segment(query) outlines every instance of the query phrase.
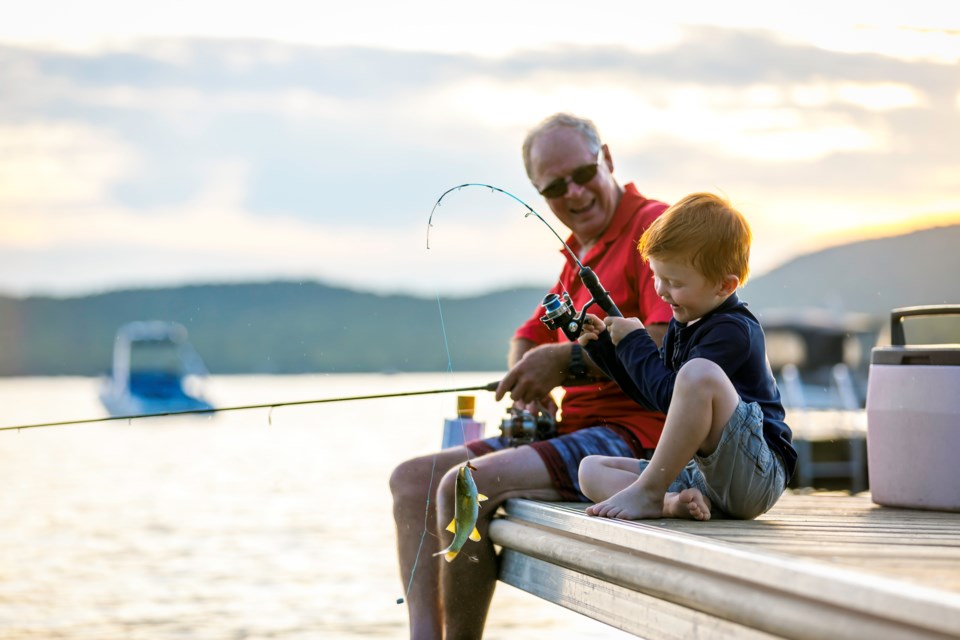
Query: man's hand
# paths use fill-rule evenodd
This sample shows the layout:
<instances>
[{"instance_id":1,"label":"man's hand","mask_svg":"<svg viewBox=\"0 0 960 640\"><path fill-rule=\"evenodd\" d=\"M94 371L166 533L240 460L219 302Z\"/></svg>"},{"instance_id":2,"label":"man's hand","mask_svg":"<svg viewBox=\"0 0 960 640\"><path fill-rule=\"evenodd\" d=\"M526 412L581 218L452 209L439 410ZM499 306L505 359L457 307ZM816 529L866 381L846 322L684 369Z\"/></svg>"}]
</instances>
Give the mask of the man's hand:
<instances>
[{"instance_id":1,"label":"man's hand","mask_svg":"<svg viewBox=\"0 0 960 640\"><path fill-rule=\"evenodd\" d=\"M566 372L570 357L570 344L558 343L537 346L526 351L500 382L497 388L495 397L498 402L509 392L515 403L531 403L545 400L551 390L563 383L566 378Z\"/></svg>"},{"instance_id":2,"label":"man's hand","mask_svg":"<svg viewBox=\"0 0 960 640\"><path fill-rule=\"evenodd\" d=\"M606 327L610 332L611 340L615 346L628 334L638 329L645 328L640 320L636 318L608 317L603 320Z\"/></svg>"}]
</instances>

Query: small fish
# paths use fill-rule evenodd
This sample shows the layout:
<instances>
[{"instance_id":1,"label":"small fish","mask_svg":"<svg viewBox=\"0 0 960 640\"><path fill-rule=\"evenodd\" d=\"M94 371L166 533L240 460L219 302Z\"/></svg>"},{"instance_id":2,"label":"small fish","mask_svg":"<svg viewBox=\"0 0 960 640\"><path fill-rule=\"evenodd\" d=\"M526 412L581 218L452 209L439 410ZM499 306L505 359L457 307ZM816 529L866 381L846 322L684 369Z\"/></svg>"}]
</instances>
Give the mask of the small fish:
<instances>
[{"instance_id":1,"label":"small fish","mask_svg":"<svg viewBox=\"0 0 960 640\"><path fill-rule=\"evenodd\" d=\"M468 538L474 541L479 541L481 537L476 527L479 511L479 502L487 500L486 496L479 493L471 472L477 468L468 462L458 470L455 493L455 504L454 517L446 529L455 534L450 546L432 555L444 555L446 561L451 562L456 557Z\"/></svg>"}]
</instances>

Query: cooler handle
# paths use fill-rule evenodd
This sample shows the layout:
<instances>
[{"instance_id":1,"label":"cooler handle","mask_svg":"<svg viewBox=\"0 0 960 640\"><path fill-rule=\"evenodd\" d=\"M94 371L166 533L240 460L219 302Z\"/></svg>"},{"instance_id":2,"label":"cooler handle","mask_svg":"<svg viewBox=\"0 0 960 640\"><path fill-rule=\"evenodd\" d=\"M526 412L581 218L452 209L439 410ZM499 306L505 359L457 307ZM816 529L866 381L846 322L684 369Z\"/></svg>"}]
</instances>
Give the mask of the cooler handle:
<instances>
[{"instance_id":1,"label":"cooler handle","mask_svg":"<svg viewBox=\"0 0 960 640\"><path fill-rule=\"evenodd\" d=\"M960 305L952 304L948 305L929 305L906 307L895 309L891 312L891 342L892 346L906 346L905 335L903 328L903 318L909 317L947 315L960 315Z\"/></svg>"}]
</instances>

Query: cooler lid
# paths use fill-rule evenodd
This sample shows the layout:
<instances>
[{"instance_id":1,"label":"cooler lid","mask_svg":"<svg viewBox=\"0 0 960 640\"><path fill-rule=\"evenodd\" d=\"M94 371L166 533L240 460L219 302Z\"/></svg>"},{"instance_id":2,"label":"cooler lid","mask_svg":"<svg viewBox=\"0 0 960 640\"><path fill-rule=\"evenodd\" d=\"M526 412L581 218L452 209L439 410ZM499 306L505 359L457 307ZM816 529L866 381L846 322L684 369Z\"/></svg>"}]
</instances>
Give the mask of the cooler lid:
<instances>
[{"instance_id":1,"label":"cooler lid","mask_svg":"<svg viewBox=\"0 0 960 640\"><path fill-rule=\"evenodd\" d=\"M939 366L960 366L960 344L950 344L946 345L922 345L877 347L872 350L871 364L890 365L916 365Z\"/></svg>"}]
</instances>

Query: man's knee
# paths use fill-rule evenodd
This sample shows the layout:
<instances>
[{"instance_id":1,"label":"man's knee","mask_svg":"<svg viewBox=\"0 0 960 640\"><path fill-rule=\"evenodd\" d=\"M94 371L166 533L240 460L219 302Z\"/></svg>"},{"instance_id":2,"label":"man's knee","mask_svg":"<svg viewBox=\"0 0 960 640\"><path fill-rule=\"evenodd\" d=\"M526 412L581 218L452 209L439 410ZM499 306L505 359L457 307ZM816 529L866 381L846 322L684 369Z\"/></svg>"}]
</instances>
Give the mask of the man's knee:
<instances>
[{"instance_id":1,"label":"man's knee","mask_svg":"<svg viewBox=\"0 0 960 640\"><path fill-rule=\"evenodd\" d=\"M441 474L445 469L437 467L435 459L430 457L417 457L402 462L392 472L389 481L389 486L395 502L403 500L416 493L416 499L421 500L426 498L424 493L429 485L431 474Z\"/></svg>"}]
</instances>

